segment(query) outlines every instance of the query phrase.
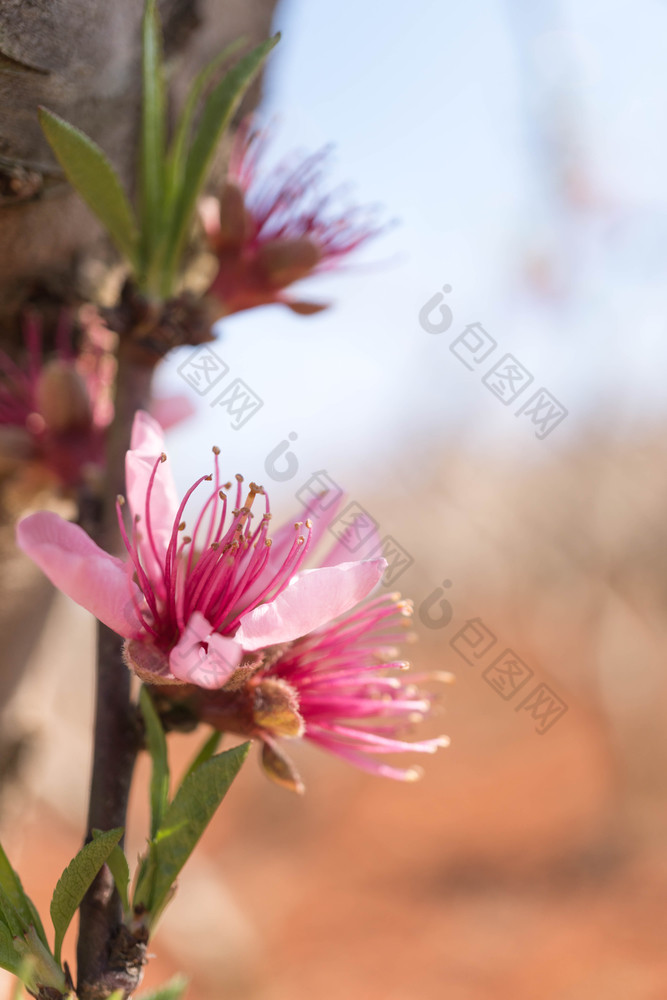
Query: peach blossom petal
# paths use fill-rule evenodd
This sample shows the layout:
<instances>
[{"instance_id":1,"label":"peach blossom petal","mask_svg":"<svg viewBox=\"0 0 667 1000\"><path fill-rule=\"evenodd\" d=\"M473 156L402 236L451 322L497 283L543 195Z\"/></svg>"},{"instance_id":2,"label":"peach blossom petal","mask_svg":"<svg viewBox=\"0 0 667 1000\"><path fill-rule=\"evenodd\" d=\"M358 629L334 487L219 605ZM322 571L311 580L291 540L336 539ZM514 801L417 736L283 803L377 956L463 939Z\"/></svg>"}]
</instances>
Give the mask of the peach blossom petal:
<instances>
[{"instance_id":1,"label":"peach blossom petal","mask_svg":"<svg viewBox=\"0 0 667 1000\"><path fill-rule=\"evenodd\" d=\"M81 527L65 520L52 512L39 512L24 519L17 525L17 540L20 547L43 571L53 584L79 604L88 610L107 626L126 638L136 638L143 632L133 601L133 594L138 606L142 601L141 590L130 580L124 563L99 548Z\"/></svg>"},{"instance_id":2,"label":"peach blossom petal","mask_svg":"<svg viewBox=\"0 0 667 1000\"><path fill-rule=\"evenodd\" d=\"M294 640L318 628L352 608L369 594L380 580L387 564L385 559L345 563L333 566L304 571L298 574L275 600L260 606L242 617L240 626L235 638L248 652L261 647Z\"/></svg>"},{"instance_id":3,"label":"peach blossom petal","mask_svg":"<svg viewBox=\"0 0 667 1000\"><path fill-rule=\"evenodd\" d=\"M169 663L172 674L181 681L210 689L223 687L239 665L242 655L242 649L237 641L222 636L212 631L211 625L201 613L196 612L191 617L177 644L170 654Z\"/></svg>"}]
</instances>

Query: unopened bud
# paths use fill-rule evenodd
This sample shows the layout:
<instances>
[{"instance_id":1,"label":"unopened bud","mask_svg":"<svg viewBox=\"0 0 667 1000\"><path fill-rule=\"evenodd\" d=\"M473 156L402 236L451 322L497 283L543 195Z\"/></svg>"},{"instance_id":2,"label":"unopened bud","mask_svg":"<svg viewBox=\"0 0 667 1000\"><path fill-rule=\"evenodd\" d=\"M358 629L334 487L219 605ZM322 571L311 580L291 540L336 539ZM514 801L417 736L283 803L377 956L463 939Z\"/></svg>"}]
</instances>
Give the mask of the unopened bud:
<instances>
[{"instance_id":1,"label":"unopened bud","mask_svg":"<svg viewBox=\"0 0 667 1000\"><path fill-rule=\"evenodd\" d=\"M222 188L218 199L205 199L202 204L201 211L203 221L212 246L215 251L223 251L241 247L249 235L250 223L245 206L243 190L234 182L226 182Z\"/></svg>"},{"instance_id":2,"label":"unopened bud","mask_svg":"<svg viewBox=\"0 0 667 1000\"><path fill-rule=\"evenodd\" d=\"M69 362L58 360L52 360L45 365L39 376L36 388L36 401L38 410L46 426L50 431L61 433L73 430L80 430L92 426L92 413L89 395L84 380Z\"/></svg>"},{"instance_id":3,"label":"unopened bud","mask_svg":"<svg viewBox=\"0 0 667 1000\"><path fill-rule=\"evenodd\" d=\"M298 694L287 682L277 679L269 678L261 681L257 684L254 694L253 718L257 726L276 735L292 737L298 737L304 734L304 724L299 709Z\"/></svg>"},{"instance_id":4,"label":"unopened bud","mask_svg":"<svg viewBox=\"0 0 667 1000\"><path fill-rule=\"evenodd\" d=\"M321 260L321 252L314 242L307 237L293 239L278 239L267 242L258 251L257 258L260 267L270 285L275 288L283 288L299 280L308 276Z\"/></svg>"},{"instance_id":5,"label":"unopened bud","mask_svg":"<svg viewBox=\"0 0 667 1000\"><path fill-rule=\"evenodd\" d=\"M268 777L278 784L300 794L304 793L305 787L292 761L274 745L264 742L262 750L262 765Z\"/></svg>"}]
</instances>

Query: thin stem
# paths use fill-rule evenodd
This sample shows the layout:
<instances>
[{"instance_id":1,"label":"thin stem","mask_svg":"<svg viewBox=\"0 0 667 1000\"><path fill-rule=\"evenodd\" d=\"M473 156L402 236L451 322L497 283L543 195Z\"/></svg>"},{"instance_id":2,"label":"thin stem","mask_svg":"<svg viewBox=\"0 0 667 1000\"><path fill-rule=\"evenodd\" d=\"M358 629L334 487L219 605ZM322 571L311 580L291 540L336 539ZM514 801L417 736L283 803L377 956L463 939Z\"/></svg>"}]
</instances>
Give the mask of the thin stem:
<instances>
[{"instance_id":1,"label":"thin stem","mask_svg":"<svg viewBox=\"0 0 667 1000\"><path fill-rule=\"evenodd\" d=\"M130 698L130 674L122 661L122 638L99 623L94 753L89 806L87 840L91 838L93 828L105 830L126 825L127 806L134 765L140 742L136 713ZM128 996L139 982L146 943L129 941L122 925L122 907L109 870L105 865L81 904L79 937L77 949L78 973L78 993L82 1000L99 1000L120 987ZM110 551L118 549L118 528L115 511L116 495L124 490L124 457L129 444L133 417L137 409L146 407L149 400L152 370L125 357L121 346L118 371L114 421L109 433L107 453L107 473L103 495L96 507L86 502L87 527L101 546Z\"/></svg>"}]
</instances>

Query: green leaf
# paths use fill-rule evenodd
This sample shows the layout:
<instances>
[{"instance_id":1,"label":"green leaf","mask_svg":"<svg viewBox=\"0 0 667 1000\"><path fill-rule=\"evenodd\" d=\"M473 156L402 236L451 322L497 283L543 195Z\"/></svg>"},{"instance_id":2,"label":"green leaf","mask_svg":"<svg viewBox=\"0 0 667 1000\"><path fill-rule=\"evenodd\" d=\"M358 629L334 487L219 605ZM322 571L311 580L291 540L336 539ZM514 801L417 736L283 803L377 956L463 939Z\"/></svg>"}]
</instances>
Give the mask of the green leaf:
<instances>
[{"instance_id":1,"label":"green leaf","mask_svg":"<svg viewBox=\"0 0 667 1000\"><path fill-rule=\"evenodd\" d=\"M22 960L16 951L13 944L13 937L9 929L2 923L0 923L0 966L16 976L22 964Z\"/></svg>"},{"instance_id":2,"label":"green leaf","mask_svg":"<svg viewBox=\"0 0 667 1000\"><path fill-rule=\"evenodd\" d=\"M247 755L250 744L246 743L213 757L201 765L186 777L169 807L151 846L154 852L155 865L148 864L140 877L134 902L135 906L144 905L150 914L152 924L156 921L171 892L173 884L225 795Z\"/></svg>"},{"instance_id":3,"label":"green leaf","mask_svg":"<svg viewBox=\"0 0 667 1000\"><path fill-rule=\"evenodd\" d=\"M218 731L214 730L204 743L184 774L183 780L199 767L203 763L210 759L212 755L216 752L222 739L222 733Z\"/></svg>"},{"instance_id":4,"label":"green leaf","mask_svg":"<svg viewBox=\"0 0 667 1000\"><path fill-rule=\"evenodd\" d=\"M60 962L63 939L70 923L83 898L96 876L123 835L123 828L117 828L101 834L82 848L64 871L54 890L50 908L51 917L55 931L55 939L54 954L56 961Z\"/></svg>"},{"instance_id":5,"label":"green leaf","mask_svg":"<svg viewBox=\"0 0 667 1000\"><path fill-rule=\"evenodd\" d=\"M161 823L168 804L169 782L169 771L166 740L163 728L150 696L146 688L142 687L140 693L140 705L145 724L147 745L152 761L152 773L150 789L151 807L151 838L154 838Z\"/></svg>"},{"instance_id":6,"label":"green leaf","mask_svg":"<svg viewBox=\"0 0 667 1000\"><path fill-rule=\"evenodd\" d=\"M19 877L11 865L1 845L0 846L0 888L6 896L21 923L24 930L28 929L30 925L34 926L42 942L46 945L47 941L41 920L32 902L24 891Z\"/></svg>"},{"instance_id":7,"label":"green leaf","mask_svg":"<svg viewBox=\"0 0 667 1000\"><path fill-rule=\"evenodd\" d=\"M42 995L41 987L50 987L60 996L68 993L67 983L64 972L47 947L42 943L33 926L24 937L16 937L13 941L14 950L22 957L22 964L18 974L25 984L27 989L35 996Z\"/></svg>"},{"instance_id":8,"label":"green leaf","mask_svg":"<svg viewBox=\"0 0 667 1000\"><path fill-rule=\"evenodd\" d=\"M191 224L197 201L206 179L216 147L237 106L271 50L281 38L279 34L259 45L237 63L223 78L213 90L206 101L187 159L183 178L174 209L168 241L169 253L166 271L172 277L178 265L183 246Z\"/></svg>"},{"instance_id":9,"label":"green leaf","mask_svg":"<svg viewBox=\"0 0 667 1000\"><path fill-rule=\"evenodd\" d=\"M245 43L245 38L240 38L229 45L205 67L198 75L190 88L185 105L181 114L175 136L172 143L168 159L166 189L167 201L170 205L175 199L184 172L187 155L187 145L191 130L196 109L204 90L218 68Z\"/></svg>"},{"instance_id":10,"label":"green leaf","mask_svg":"<svg viewBox=\"0 0 667 1000\"><path fill-rule=\"evenodd\" d=\"M113 877L116 888L119 893L122 905L125 913L130 913L128 890L130 877L129 866L124 852L118 843L113 848L106 861ZM103 835L103 831L94 829L92 832L94 840Z\"/></svg>"},{"instance_id":11,"label":"green leaf","mask_svg":"<svg viewBox=\"0 0 667 1000\"><path fill-rule=\"evenodd\" d=\"M28 929L28 925L4 890L0 885L0 919L7 927L13 937L18 937L26 933Z\"/></svg>"},{"instance_id":12,"label":"green leaf","mask_svg":"<svg viewBox=\"0 0 667 1000\"><path fill-rule=\"evenodd\" d=\"M102 150L88 136L47 109L40 107L38 113L41 127L68 179L106 229L118 248L126 257L136 271L138 267L138 232L133 212L114 169Z\"/></svg>"},{"instance_id":13,"label":"green leaf","mask_svg":"<svg viewBox=\"0 0 667 1000\"><path fill-rule=\"evenodd\" d=\"M165 86L162 56L161 30L155 0L146 0L142 29L142 82L143 86L142 129L140 163L141 220L143 260L144 267L150 272L151 264L162 234L165 185Z\"/></svg>"},{"instance_id":14,"label":"green leaf","mask_svg":"<svg viewBox=\"0 0 667 1000\"><path fill-rule=\"evenodd\" d=\"M176 975L167 983L149 992L137 997L137 1000L181 1000L184 994L188 984L188 980L184 977Z\"/></svg>"}]
</instances>

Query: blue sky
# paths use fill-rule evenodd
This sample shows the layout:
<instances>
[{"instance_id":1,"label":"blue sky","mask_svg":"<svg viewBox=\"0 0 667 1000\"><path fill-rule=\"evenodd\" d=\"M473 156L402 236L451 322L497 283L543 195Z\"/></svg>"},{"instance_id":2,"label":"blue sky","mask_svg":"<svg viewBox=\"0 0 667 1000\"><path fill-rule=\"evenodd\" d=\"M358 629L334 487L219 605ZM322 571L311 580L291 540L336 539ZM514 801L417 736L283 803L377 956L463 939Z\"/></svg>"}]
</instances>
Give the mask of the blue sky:
<instances>
[{"instance_id":1,"label":"blue sky","mask_svg":"<svg viewBox=\"0 0 667 1000\"><path fill-rule=\"evenodd\" d=\"M330 182L352 181L352 200L385 205L386 218L401 222L362 256L373 265L306 283L303 295L333 301L330 311L306 320L273 306L235 317L223 324L216 349L234 376L242 378L264 401L256 416L236 432L208 397L201 399L196 449L187 425L172 437L185 459L184 480L205 461L207 443L217 441L233 469L254 469L290 431L303 468L332 468L355 483L381 472L422 441L459 437L480 446L515 450L536 461L563 447L592 418L624 432L664 411L663 374L667 360L667 182L665 54L667 47L667 5L658 2L475 0L460 5L421 1L374 4L283 0L275 22L284 35L267 71L264 118L275 123L275 154L336 143ZM498 344L496 358L509 352L570 411L566 420L543 442L481 383L480 371L469 372L450 351L451 341L471 322L480 322ZM447 299L455 317L449 332L425 334L417 321L421 306L446 283L453 288ZM579 210L560 195L563 163L585 178L590 204ZM176 372L188 352L179 352L167 364L159 380L164 389L189 391ZM525 274L542 273L545 259L555 292L541 293Z\"/></svg>"}]
</instances>

